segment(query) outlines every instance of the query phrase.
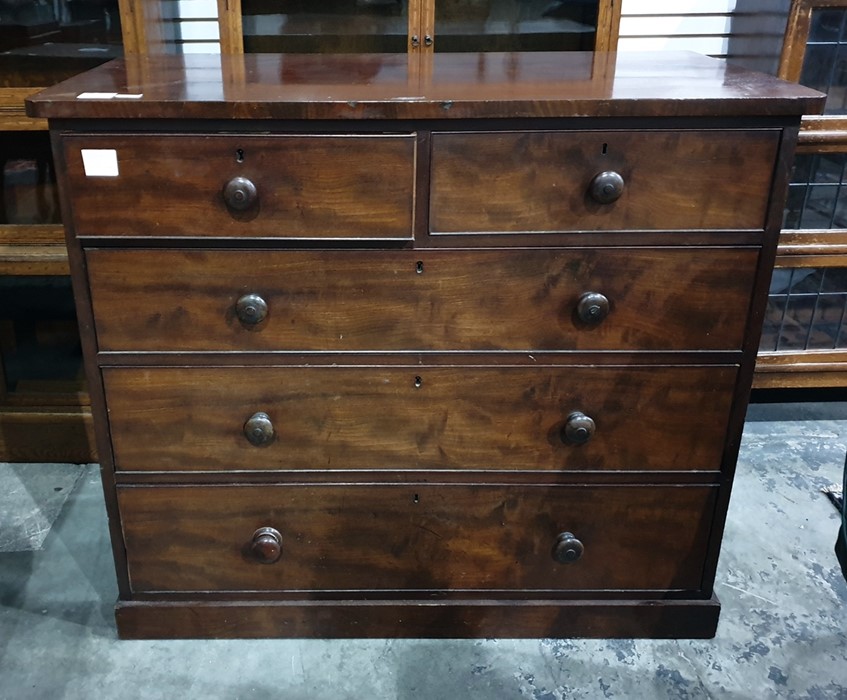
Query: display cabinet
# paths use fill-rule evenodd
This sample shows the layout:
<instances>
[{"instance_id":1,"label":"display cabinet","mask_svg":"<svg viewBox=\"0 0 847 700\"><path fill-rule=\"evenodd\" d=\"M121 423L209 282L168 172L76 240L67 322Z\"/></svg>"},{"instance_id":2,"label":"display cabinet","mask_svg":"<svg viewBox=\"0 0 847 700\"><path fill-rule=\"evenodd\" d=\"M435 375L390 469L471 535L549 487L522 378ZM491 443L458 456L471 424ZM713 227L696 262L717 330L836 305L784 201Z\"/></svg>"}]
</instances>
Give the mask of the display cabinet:
<instances>
[{"instance_id":1,"label":"display cabinet","mask_svg":"<svg viewBox=\"0 0 847 700\"><path fill-rule=\"evenodd\" d=\"M771 286L757 366L755 386L761 388L847 387L847 193L845 187L847 156L847 18L847 0L794 0L790 7L779 69L779 76L828 93L824 114L803 118Z\"/></svg>"},{"instance_id":2,"label":"display cabinet","mask_svg":"<svg viewBox=\"0 0 847 700\"><path fill-rule=\"evenodd\" d=\"M117 2L13 2L2 0L0 4L0 459L11 461L87 461L94 457L90 409L83 377L81 355L49 139L42 120L29 119L24 112L24 97L121 54L121 25Z\"/></svg>"},{"instance_id":3,"label":"display cabinet","mask_svg":"<svg viewBox=\"0 0 847 700\"><path fill-rule=\"evenodd\" d=\"M407 53L412 60L436 51L451 52L492 52L590 50L608 51L616 48L622 0L458 0L331 0L318 5L300 0L218 0L221 44L223 53Z\"/></svg>"},{"instance_id":4,"label":"display cabinet","mask_svg":"<svg viewBox=\"0 0 847 700\"><path fill-rule=\"evenodd\" d=\"M126 53L155 53L174 49L174 3L127 0L36 0L32 2L0 1L0 461L89 461L97 458L92 435L90 406L81 367L81 358L50 144L45 121L25 116L24 98L44 88Z\"/></svg>"}]
</instances>

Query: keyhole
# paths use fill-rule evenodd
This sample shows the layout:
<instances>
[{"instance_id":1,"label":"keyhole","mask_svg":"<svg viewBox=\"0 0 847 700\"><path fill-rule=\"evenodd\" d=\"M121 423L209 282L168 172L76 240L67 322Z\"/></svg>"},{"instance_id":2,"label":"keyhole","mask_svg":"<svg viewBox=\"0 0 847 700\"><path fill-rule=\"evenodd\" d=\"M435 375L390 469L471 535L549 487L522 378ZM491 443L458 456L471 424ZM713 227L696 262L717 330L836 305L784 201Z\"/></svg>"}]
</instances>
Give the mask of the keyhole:
<instances>
[{"instance_id":1,"label":"keyhole","mask_svg":"<svg viewBox=\"0 0 847 700\"><path fill-rule=\"evenodd\" d=\"M607 155L608 149L608 143L603 143L602 148L602 155Z\"/></svg>"},{"instance_id":2,"label":"keyhole","mask_svg":"<svg viewBox=\"0 0 847 700\"><path fill-rule=\"evenodd\" d=\"M422 385L422 379L419 375L414 378L414 386L419 389Z\"/></svg>"},{"instance_id":3,"label":"keyhole","mask_svg":"<svg viewBox=\"0 0 847 700\"><path fill-rule=\"evenodd\" d=\"M415 503L419 503L419 496L418 494L414 494L413 498L413 502Z\"/></svg>"},{"instance_id":4,"label":"keyhole","mask_svg":"<svg viewBox=\"0 0 847 700\"><path fill-rule=\"evenodd\" d=\"M416 273L421 275L424 271L424 265L422 261L417 261L416 266Z\"/></svg>"},{"instance_id":5,"label":"keyhole","mask_svg":"<svg viewBox=\"0 0 847 700\"><path fill-rule=\"evenodd\" d=\"M244 150L242 149L237 149L236 152L236 162L241 163L245 162L244 161Z\"/></svg>"}]
</instances>

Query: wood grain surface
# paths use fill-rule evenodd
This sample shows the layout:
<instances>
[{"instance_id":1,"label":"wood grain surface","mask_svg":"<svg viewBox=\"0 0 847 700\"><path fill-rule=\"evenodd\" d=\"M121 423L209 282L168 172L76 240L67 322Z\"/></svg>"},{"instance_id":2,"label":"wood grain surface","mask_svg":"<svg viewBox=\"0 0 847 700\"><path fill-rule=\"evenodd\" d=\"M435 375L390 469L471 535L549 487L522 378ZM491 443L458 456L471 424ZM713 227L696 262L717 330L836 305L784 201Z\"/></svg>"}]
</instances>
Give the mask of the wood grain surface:
<instances>
[{"instance_id":1,"label":"wood grain surface","mask_svg":"<svg viewBox=\"0 0 847 700\"><path fill-rule=\"evenodd\" d=\"M404 484L370 486L272 486L122 487L118 490L132 591L276 590L503 589L546 590L699 589L716 488L705 486L667 487L597 487ZM255 529L272 526L282 534L282 556L275 564L258 564L248 551ZM551 553L559 533L569 530L584 544L585 552L580 560L565 565L554 561Z\"/></svg>"},{"instance_id":2,"label":"wood grain surface","mask_svg":"<svg viewBox=\"0 0 847 700\"><path fill-rule=\"evenodd\" d=\"M68 136L62 140L66 163L65 186L72 202L74 228L78 236L162 236L326 238L411 239L414 186L415 140L413 135L332 136L300 135L270 136L238 135L157 136ZM222 195L225 185L235 177L246 177L257 187L258 203L241 213L228 210ZM81 150L115 150L119 175L115 176L86 176Z\"/></svg>"},{"instance_id":3,"label":"wood grain surface","mask_svg":"<svg viewBox=\"0 0 847 700\"><path fill-rule=\"evenodd\" d=\"M403 54L211 55L140 56L114 61L26 100L29 116L56 118L182 119L330 119L353 120L392 119L445 119L593 117L658 117L785 116L794 120L823 110L824 96L819 92L691 52L601 52L436 53L419 64ZM136 99L77 99L84 92L142 95Z\"/></svg>"},{"instance_id":4,"label":"wood grain surface","mask_svg":"<svg viewBox=\"0 0 847 700\"><path fill-rule=\"evenodd\" d=\"M398 251L131 250L97 249L87 251L86 258L100 351L306 350L325 351L393 350L708 350L741 348L758 253L756 248L705 248L553 249ZM591 291L607 295L611 310L607 319L592 327L581 322L574 312L581 294ZM245 326L235 315L236 299L247 293L260 294L269 306L268 318L257 326Z\"/></svg>"},{"instance_id":5,"label":"wood grain surface","mask_svg":"<svg viewBox=\"0 0 847 700\"><path fill-rule=\"evenodd\" d=\"M434 600L430 597L399 600L210 600L207 593L197 599L173 601L160 599L150 600L117 601L116 612L118 632L122 639L197 638L366 638L370 637L453 638L640 638L711 638L715 636L721 606L716 598L659 601L639 598L594 600L588 599L552 600L548 597L535 600L495 599L489 595L483 600Z\"/></svg>"},{"instance_id":6,"label":"wood grain surface","mask_svg":"<svg viewBox=\"0 0 847 700\"><path fill-rule=\"evenodd\" d=\"M434 133L432 139L430 226L432 233L493 232L541 232L585 230L763 229L780 130L775 130L673 131ZM626 182L621 198L610 204L599 204L589 196L589 184L597 174L608 171L618 172Z\"/></svg>"},{"instance_id":7,"label":"wood grain surface","mask_svg":"<svg viewBox=\"0 0 847 700\"><path fill-rule=\"evenodd\" d=\"M402 367L103 368L116 469L122 470L413 469L719 470L736 372L736 367L468 367L446 368ZM593 418L597 431L587 443L578 446L563 441L561 434L569 414L579 411ZM275 440L266 446L253 446L244 435L243 424L258 411L266 413L274 425Z\"/></svg>"}]
</instances>

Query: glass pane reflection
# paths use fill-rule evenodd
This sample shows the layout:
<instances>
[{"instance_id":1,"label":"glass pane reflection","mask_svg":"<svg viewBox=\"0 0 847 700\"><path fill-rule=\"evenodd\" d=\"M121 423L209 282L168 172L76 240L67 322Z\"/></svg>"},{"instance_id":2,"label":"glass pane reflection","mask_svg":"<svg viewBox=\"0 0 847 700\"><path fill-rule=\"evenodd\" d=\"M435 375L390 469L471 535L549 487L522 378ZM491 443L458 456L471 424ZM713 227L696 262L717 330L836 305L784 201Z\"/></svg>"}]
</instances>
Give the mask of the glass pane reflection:
<instances>
[{"instance_id":1,"label":"glass pane reflection","mask_svg":"<svg viewBox=\"0 0 847 700\"><path fill-rule=\"evenodd\" d=\"M834 115L847 114L847 9L815 9L812 15L812 22L800 79L801 84L827 93L825 113Z\"/></svg>"},{"instance_id":2,"label":"glass pane reflection","mask_svg":"<svg viewBox=\"0 0 847 700\"><path fill-rule=\"evenodd\" d=\"M437 0L435 7L436 51L451 52L531 51L594 50L599 7L599 0Z\"/></svg>"},{"instance_id":3,"label":"glass pane reflection","mask_svg":"<svg viewBox=\"0 0 847 700\"><path fill-rule=\"evenodd\" d=\"M48 86L121 55L121 29L117 0L38 0L31 2L16 0L0 0L0 87Z\"/></svg>"},{"instance_id":4,"label":"glass pane reflection","mask_svg":"<svg viewBox=\"0 0 847 700\"><path fill-rule=\"evenodd\" d=\"M60 211L48 132L0 132L0 225L13 224L60 224Z\"/></svg>"},{"instance_id":5,"label":"glass pane reflection","mask_svg":"<svg viewBox=\"0 0 847 700\"><path fill-rule=\"evenodd\" d=\"M69 277L2 277L0 281L0 355L6 399L12 399L17 395L68 393L80 391L84 383L81 350Z\"/></svg>"},{"instance_id":6,"label":"glass pane reflection","mask_svg":"<svg viewBox=\"0 0 847 700\"><path fill-rule=\"evenodd\" d=\"M242 22L245 53L394 53L407 51L408 19L408 0L325 0L319 3L307 0L242 0Z\"/></svg>"},{"instance_id":7,"label":"glass pane reflection","mask_svg":"<svg viewBox=\"0 0 847 700\"><path fill-rule=\"evenodd\" d=\"M760 350L765 352L782 351L831 350L847 347L847 268L798 268L794 269L776 269L772 279L760 346Z\"/></svg>"},{"instance_id":8,"label":"glass pane reflection","mask_svg":"<svg viewBox=\"0 0 847 700\"><path fill-rule=\"evenodd\" d=\"M800 154L796 156L790 183L783 224L784 229L842 229L847 228L847 158L846 153L823 153L819 154Z\"/></svg>"}]
</instances>

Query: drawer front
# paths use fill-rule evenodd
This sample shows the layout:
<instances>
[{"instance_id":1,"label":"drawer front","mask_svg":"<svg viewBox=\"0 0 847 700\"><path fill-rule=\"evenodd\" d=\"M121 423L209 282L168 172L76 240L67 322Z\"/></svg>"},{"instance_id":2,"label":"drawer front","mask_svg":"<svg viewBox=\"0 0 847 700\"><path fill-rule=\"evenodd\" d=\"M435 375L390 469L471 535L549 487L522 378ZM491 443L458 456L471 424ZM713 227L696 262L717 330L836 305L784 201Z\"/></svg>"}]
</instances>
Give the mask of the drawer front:
<instances>
[{"instance_id":1,"label":"drawer front","mask_svg":"<svg viewBox=\"0 0 847 700\"><path fill-rule=\"evenodd\" d=\"M728 131L660 131L445 133L432 135L430 227L433 234L547 232L589 230L763 229L780 134L778 130ZM596 175L612 171L622 176L622 192L616 201L602 204L591 196L591 187Z\"/></svg>"},{"instance_id":2,"label":"drawer front","mask_svg":"<svg viewBox=\"0 0 847 700\"><path fill-rule=\"evenodd\" d=\"M543 368L513 367L364 367L107 368L103 369L116 469L129 470L330 469L522 469L567 470L719 469L736 373L736 367L567 367Z\"/></svg>"},{"instance_id":3,"label":"drawer front","mask_svg":"<svg viewBox=\"0 0 847 700\"><path fill-rule=\"evenodd\" d=\"M408 239L412 237L415 155L415 136L156 136L99 136L65 137L62 142L67 165L67 187L72 204L74 228L78 236L137 236L268 237L330 239ZM100 172L98 158L108 163L108 152L114 152L116 176L85 175ZM239 210L227 205L227 197L237 199L239 190L246 193ZM235 178L247 179L255 189L255 199L251 205L246 183Z\"/></svg>"},{"instance_id":4,"label":"drawer front","mask_svg":"<svg viewBox=\"0 0 847 700\"><path fill-rule=\"evenodd\" d=\"M717 488L705 486L598 487L572 486L332 485L161 487L118 487L131 587L135 591L269 590L508 589L565 590L698 590L700 584ZM259 563L252 551L256 530L271 527L281 535L281 556L275 563ZM563 565L552 557L560 535L570 531L585 549L580 559ZM264 545L263 554L271 559L275 553Z\"/></svg>"},{"instance_id":5,"label":"drawer front","mask_svg":"<svg viewBox=\"0 0 847 700\"><path fill-rule=\"evenodd\" d=\"M755 248L641 249L612 248L595 250L379 251L272 251L88 250L87 261L99 346L103 351L259 351L448 350L737 349L741 346L758 255ZM606 319L585 323L579 316L586 293L604 294L609 304Z\"/></svg>"}]
</instances>

